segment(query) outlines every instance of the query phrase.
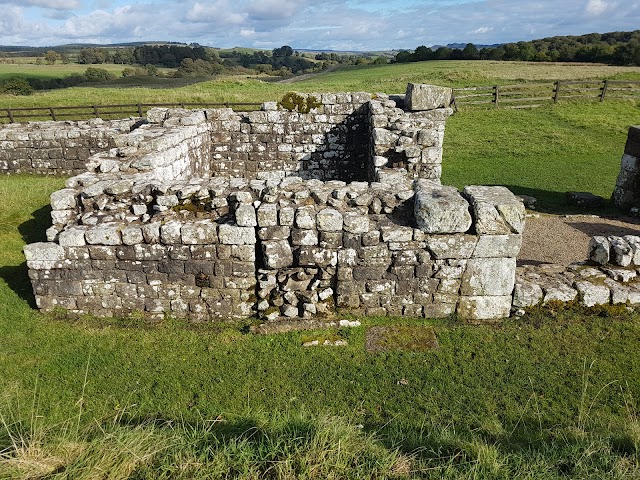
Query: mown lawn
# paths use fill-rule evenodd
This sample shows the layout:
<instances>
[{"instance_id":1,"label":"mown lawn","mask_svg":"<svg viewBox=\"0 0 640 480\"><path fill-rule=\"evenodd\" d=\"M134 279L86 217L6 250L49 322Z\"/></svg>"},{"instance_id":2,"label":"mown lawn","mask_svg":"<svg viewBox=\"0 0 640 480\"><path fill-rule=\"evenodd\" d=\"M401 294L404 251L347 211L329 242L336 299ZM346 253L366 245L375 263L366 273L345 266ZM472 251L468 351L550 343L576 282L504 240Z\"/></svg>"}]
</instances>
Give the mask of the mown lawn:
<instances>
[{"instance_id":1,"label":"mown lawn","mask_svg":"<svg viewBox=\"0 0 640 480\"><path fill-rule=\"evenodd\" d=\"M336 334L328 331L259 336L248 332L248 324L190 325L170 319L152 326L138 319L102 320L87 318L75 321L35 311L21 248L24 243L42 240L48 223L48 195L63 185L63 179L17 176L0 178L0 381L0 478L97 478L179 478L620 478L640 478L638 401L640 397L640 317L621 308L592 312L548 308L496 326L469 326L455 320L362 318L362 327L338 330L349 346L302 348L304 340ZM538 196L543 208L560 212L565 189L589 190L607 197L613 189L628 126L638 120L637 104L607 101L602 104L568 104L528 111L465 111L448 121L445 143L444 181L458 186L477 183L506 185ZM365 350L366 329L373 325L431 325L440 348L428 351L392 350L374 354Z\"/></svg>"}]
</instances>

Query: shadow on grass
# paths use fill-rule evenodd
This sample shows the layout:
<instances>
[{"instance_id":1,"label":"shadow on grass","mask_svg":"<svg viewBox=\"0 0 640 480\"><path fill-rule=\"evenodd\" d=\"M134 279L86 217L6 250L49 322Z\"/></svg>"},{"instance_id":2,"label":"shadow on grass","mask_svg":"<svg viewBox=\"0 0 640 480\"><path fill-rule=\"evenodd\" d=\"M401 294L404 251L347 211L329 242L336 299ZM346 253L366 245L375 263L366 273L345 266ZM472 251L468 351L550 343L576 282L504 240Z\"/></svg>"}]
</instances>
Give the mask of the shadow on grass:
<instances>
[{"instance_id":1,"label":"shadow on grass","mask_svg":"<svg viewBox=\"0 0 640 480\"><path fill-rule=\"evenodd\" d=\"M28 302L30 308L36 308L35 299L28 273L26 262L24 262L19 265L5 266L0 267L0 279L3 279L11 290L15 292L20 298ZM51 224L51 206L47 205L33 212L30 219L18 226L18 230L25 244L46 241L46 230Z\"/></svg>"},{"instance_id":2,"label":"shadow on grass","mask_svg":"<svg viewBox=\"0 0 640 480\"><path fill-rule=\"evenodd\" d=\"M591 214L595 215L617 217L623 214L612 204L609 199L605 199L603 208L582 208L574 206L568 204L566 198L566 192L551 191L531 188L514 185L504 185L516 195L527 195L537 198L536 210L543 213L560 214Z\"/></svg>"}]
</instances>

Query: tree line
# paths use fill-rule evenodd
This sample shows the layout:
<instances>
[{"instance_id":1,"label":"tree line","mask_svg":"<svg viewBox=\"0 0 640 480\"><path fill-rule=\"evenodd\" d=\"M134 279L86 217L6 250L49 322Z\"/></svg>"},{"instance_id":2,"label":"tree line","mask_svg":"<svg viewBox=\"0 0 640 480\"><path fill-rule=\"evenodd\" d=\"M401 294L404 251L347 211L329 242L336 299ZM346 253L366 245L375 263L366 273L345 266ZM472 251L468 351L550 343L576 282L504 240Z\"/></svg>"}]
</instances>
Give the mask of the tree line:
<instances>
[{"instance_id":1,"label":"tree line","mask_svg":"<svg viewBox=\"0 0 640 480\"><path fill-rule=\"evenodd\" d=\"M434 60L487 60L510 61L559 62L574 62L603 63L615 65L640 65L640 30L630 32L593 33L579 36L558 36L525 42L509 43L493 47L487 47L479 49L472 43L467 44L463 49L455 49L443 46L435 49L429 48L423 45L418 47L412 52L405 50L398 52L393 62L400 63Z\"/></svg>"}]
</instances>

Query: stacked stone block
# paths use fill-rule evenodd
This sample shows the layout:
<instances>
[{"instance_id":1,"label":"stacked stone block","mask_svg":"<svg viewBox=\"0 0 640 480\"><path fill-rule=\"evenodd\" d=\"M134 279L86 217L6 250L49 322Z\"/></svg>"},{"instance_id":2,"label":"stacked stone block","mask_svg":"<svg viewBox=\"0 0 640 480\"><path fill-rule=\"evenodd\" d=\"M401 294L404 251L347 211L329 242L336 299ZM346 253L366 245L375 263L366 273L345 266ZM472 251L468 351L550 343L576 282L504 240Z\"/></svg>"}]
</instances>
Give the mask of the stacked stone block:
<instances>
[{"instance_id":1,"label":"stacked stone block","mask_svg":"<svg viewBox=\"0 0 640 480\"><path fill-rule=\"evenodd\" d=\"M139 311L154 317L170 315L195 319L244 317L255 313L265 319L314 317L333 314L336 309L372 315L397 315L439 317L456 313L473 321L497 318L509 315L515 272L515 259L520 247L524 210L521 203L503 187L468 187L462 195L434 182L421 181L392 184L309 180L289 176L281 181L214 178L178 181L169 186L140 179L128 191L101 208L85 202L85 187L72 180L77 185L51 195L56 219L73 203L83 212L51 234L53 243L34 244L25 248L38 306L45 310L59 306L72 312L102 315L124 315ZM451 204L433 208L442 199L445 191Z\"/></svg>"},{"instance_id":2,"label":"stacked stone block","mask_svg":"<svg viewBox=\"0 0 640 480\"><path fill-rule=\"evenodd\" d=\"M520 247L524 215L522 203L503 187L467 187L464 192L439 185L443 124L450 112L446 99L449 89L413 87L404 98L379 96L374 102L368 94L321 94L321 105L307 113L286 111L274 104L265 104L261 112L235 113L228 109L197 111L155 109L149 112L147 123L110 137L110 150L89 157L87 171L68 180L65 188L51 196L53 226L46 232L49 242L26 246L25 251L38 305L46 311L59 306L77 314L122 315L140 312L153 317L168 315L195 319L238 318L255 314L268 320L329 315L338 309L357 313L438 317L455 313L475 321L508 316L515 274L515 259ZM407 159L407 166L376 165L370 153L383 153ZM413 111L396 108L395 101L408 104Z\"/></svg>"},{"instance_id":3,"label":"stacked stone block","mask_svg":"<svg viewBox=\"0 0 640 480\"><path fill-rule=\"evenodd\" d=\"M623 208L640 207L640 126L632 126L629 130L624 152L621 162L621 167L612 198L614 203L618 206Z\"/></svg>"},{"instance_id":4,"label":"stacked stone block","mask_svg":"<svg viewBox=\"0 0 640 480\"><path fill-rule=\"evenodd\" d=\"M449 106L452 96L452 89L423 85L409 84L405 96L391 96L384 94L377 94L376 99L371 102L369 110L370 114L371 157L369 177L374 180L388 183L397 178L421 178L439 181L442 171L442 151L446 119L454 112Z\"/></svg>"},{"instance_id":5,"label":"stacked stone block","mask_svg":"<svg viewBox=\"0 0 640 480\"><path fill-rule=\"evenodd\" d=\"M135 119L104 122L98 118L90 121L72 122L65 121L35 122L24 124L9 124L0 128L0 173L11 174L22 173L68 175L85 171L87 159L95 153L106 151L113 146L112 139L114 135L129 131L136 121Z\"/></svg>"},{"instance_id":6,"label":"stacked stone block","mask_svg":"<svg viewBox=\"0 0 640 480\"><path fill-rule=\"evenodd\" d=\"M301 94L301 97L311 96L321 104L307 113L291 112L279 107L276 103L268 103L263 106L263 111L256 112L236 113L228 109L208 110L207 115L211 123L212 151L211 174L256 179L280 179L291 175L324 180L339 179L347 181L366 180L366 164L369 150L368 105L372 95L365 93L342 93L338 94Z\"/></svg>"}]
</instances>

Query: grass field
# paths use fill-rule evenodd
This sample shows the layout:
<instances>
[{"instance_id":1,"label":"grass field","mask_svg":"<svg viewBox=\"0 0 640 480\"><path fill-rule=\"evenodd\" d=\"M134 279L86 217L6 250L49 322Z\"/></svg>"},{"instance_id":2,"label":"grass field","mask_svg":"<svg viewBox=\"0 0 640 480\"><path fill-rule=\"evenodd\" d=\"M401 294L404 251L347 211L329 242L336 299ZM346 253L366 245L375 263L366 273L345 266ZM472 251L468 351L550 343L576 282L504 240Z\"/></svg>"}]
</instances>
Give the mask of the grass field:
<instances>
[{"instance_id":1,"label":"grass field","mask_svg":"<svg viewBox=\"0 0 640 480\"><path fill-rule=\"evenodd\" d=\"M292 85L275 83L268 83L244 77L228 78L199 83L181 88L173 88L164 90L153 88L98 88L80 87L42 92L26 97L0 96L0 108L17 107L100 104L113 103L220 102L259 102L277 100L285 93L291 90L307 92L356 91L395 93L405 92L407 82L429 83L453 87L519 83L525 81L543 81L585 79L631 79L640 80L640 67L617 67L589 64L543 64L519 62L459 61L434 61L405 64L341 68ZM13 65L0 65L0 77L18 68ZM56 65L51 68L84 67L80 65ZM45 73L49 66L38 66ZM79 74L86 68L80 68Z\"/></svg>"},{"instance_id":2,"label":"grass field","mask_svg":"<svg viewBox=\"0 0 640 480\"><path fill-rule=\"evenodd\" d=\"M44 79L59 78L74 74L83 74L88 67L101 68L109 71L117 76L121 76L123 70L128 65L105 64L99 65L84 65L73 63L66 64L44 65L28 64L24 63L18 64L0 64L0 80L15 76Z\"/></svg>"},{"instance_id":3,"label":"grass field","mask_svg":"<svg viewBox=\"0 0 640 480\"><path fill-rule=\"evenodd\" d=\"M364 318L362 327L337 332L350 343L347 347L302 348L303 341L326 332L258 336L247 333L244 324L190 326L171 320L152 326L139 321L67 320L34 312L21 244L42 239L47 222L47 194L62 185L60 178L0 177L0 193L5 201L0 212L0 372L0 478L93 478L100 469L110 478L569 478L632 478L640 475L637 401L640 396L640 318L613 310L608 318L570 311L538 312L498 327L467 326L454 321ZM416 352L399 350L373 354L364 351L366 326L417 323L434 327L440 346L436 351Z\"/></svg>"},{"instance_id":4,"label":"grass field","mask_svg":"<svg viewBox=\"0 0 640 480\"><path fill-rule=\"evenodd\" d=\"M248 333L247 324L189 325L169 319L156 326L137 320L71 320L35 312L21 245L42 240L49 222L48 195L63 185L63 179L17 176L0 178L0 371L0 478L97 478L165 479L218 478L430 478L439 479L640 478L640 351L640 317L621 308L595 312L557 309L536 311L498 326L468 326L454 320L362 318L363 327L336 332L348 341L348 347L302 348L304 340L333 334L325 331L261 336ZM447 123L443 181L458 186L475 183L509 185L515 192L534 194L545 209L562 212L565 189L588 190L608 197L614 185L628 125L638 122L639 106L632 102L568 103L528 111L472 110L452 116ZM440 348L428 351L392 350L372 355L364 350L366 328L376 325L424 325L434 328ZM270 94L279 86L229 81L220 83L239 96L243 85L248 87L247 97ZM304 89L323 90L322 81L335 86L337 72L305 82ZM370 71L352 71L341 81L363 86ZM185 91L211 88L212 83L185 87Z\"/></svg>"}]
</instances>

